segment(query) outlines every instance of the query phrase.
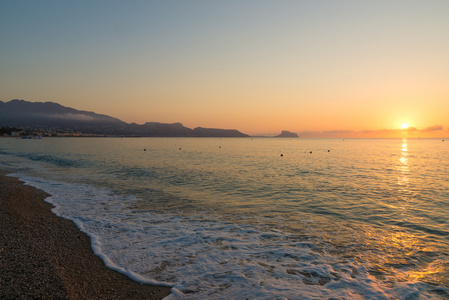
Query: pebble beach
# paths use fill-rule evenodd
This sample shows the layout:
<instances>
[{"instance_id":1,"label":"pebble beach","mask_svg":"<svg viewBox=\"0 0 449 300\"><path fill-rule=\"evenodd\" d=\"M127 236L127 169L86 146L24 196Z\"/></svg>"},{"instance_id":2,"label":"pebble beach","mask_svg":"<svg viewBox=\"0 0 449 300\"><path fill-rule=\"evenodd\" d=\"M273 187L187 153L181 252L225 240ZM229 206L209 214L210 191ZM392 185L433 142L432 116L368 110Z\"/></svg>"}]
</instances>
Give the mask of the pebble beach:
<instances>
[{"instance_id":1,"label":"pebble beach","mask_svg":"<svg viewBox=\"0 0 449 300\"><path fill-rule=\"evenodd\" d=\"M48 194L30 186L25 185L18 179L6 176L7 171L0 171L0 295L0 299L156 299L161 299L170 294L170 287L142 284L134 281L126 276L106 267L103 261L93 253L90 238L78 229L72 221L58 217L51 212L52 205L44 201Z\"/></svg>"}]
</instances>

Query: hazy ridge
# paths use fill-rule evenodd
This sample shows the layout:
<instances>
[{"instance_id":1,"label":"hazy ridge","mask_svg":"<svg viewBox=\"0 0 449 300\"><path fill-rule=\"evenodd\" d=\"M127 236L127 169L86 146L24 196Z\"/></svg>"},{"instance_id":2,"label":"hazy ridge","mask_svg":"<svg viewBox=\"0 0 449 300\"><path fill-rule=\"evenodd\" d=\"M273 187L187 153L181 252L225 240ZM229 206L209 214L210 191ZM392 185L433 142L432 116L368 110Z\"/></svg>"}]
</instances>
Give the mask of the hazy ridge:
<instances>
[{"instance_id":1,"label":"hazy ridge","mask_svg":"<svg viewBox=\"0 0 449 300\"><path fill-rule=\"evenodd\" d=\"M185 127L180 123L170 123L148 122L142 125L134 123L127 123L116 118L109 116L92 112L79 110L61 105L53 102L32 102L14 99L8 102L4 102L0 101L0 126L8 126L29 128L52 129L67 129L80 131L84 133L104 135L155 137L246 137L250 136L235 129L224 129L206 128L198 127L193 129Z\"/></svg>"}]
</instances>

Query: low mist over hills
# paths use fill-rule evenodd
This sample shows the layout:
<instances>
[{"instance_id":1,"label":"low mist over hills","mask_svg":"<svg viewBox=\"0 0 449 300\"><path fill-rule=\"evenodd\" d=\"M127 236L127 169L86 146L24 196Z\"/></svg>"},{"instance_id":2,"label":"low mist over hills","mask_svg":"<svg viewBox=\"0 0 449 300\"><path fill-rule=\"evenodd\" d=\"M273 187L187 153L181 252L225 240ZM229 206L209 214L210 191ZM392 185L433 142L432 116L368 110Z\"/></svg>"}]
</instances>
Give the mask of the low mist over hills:
<instances>
[{"instance_id":1,"label":"low mist over hills","mask_svg":"<svg viewBox=\"0 0 449 300\"><path fill-rule=\"evenodd\" d=\"M198 128L192 129L185 127L180 123L166 124L167 123L150 122L140 125L133 123L129 124L118 119L109 116L86 111L82 111L60 105L61 104L50 102L30 102L22 100L12 100L8 102L0 102L0 126L47 129L51 130L64 129L74 130L90 134L122 136L163 137L249 137L235 129L224 129Z\"/></svg>"}]
</instances>

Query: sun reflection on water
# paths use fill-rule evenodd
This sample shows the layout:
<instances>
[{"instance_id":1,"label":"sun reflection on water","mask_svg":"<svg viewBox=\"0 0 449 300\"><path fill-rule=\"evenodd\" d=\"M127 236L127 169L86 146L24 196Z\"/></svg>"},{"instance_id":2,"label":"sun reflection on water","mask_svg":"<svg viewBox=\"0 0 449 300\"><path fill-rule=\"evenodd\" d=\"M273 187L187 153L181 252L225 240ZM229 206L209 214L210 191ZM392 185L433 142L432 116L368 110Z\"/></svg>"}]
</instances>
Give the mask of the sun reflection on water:
<instances>
[{"instance_id":1,"label":"sun reflection on water","mask_svg":"<svg viewBox=\"0 0 449 300\"><path fill-rule=\"evenodd\" d=\"M387 201L382 201L383 205L387 208L393 225L383 229L376 229L365 227L361 227L363 233L360 237L359 248L354 251L355 257L361 262L369 262L368 273L387 284L394 285L399 282L425 282L435 286L439 285L447 286L449 277L449 264L447 260L447 256L441 248L433 242L432 236L415 230L413 225L419 224L420 220L415 214L418 208L414 202L416 194L413 190L414 183L410 181L413 177L410 170L410 151L408 139L403 139L399 147L395 150L400 156L395 156L394 167L395 172L392 179L396 177L396 185L392 187L391 193Z\"/></svg>"},{"instance_id":2,"label":"sun reflection on water","mask_svg":"<svg viewBox=\"0 0 449 300\"><path fill-rule=\"evenodd\" d=\"M439 249L434 248L425 241L425 237L396 228L389 232L369 231L365 232L366 239L360 253L359 259L370 262L369 273L378 279L385 282L389 282L394 285L394 282L416 281L427 282L433 284L446 284L447 278L442 274L447 274L447 266L444 259L439 259L435 256Z\"/></svg>"},{"instance_id":3,"label":"sun reflection on water","mask_svg":"<svg viewBox=\"0 0 449 300\"><path fill-rule=\"evenodd\" d=\"M399 160L400 160L400 164L399 168L400 174L398 178L398 184L402 186L403 186L407 185L408 181L409 168L408 155L408 146L407 139L403 139L402 142L401 154Z\"/></svg>"}]
</instances>

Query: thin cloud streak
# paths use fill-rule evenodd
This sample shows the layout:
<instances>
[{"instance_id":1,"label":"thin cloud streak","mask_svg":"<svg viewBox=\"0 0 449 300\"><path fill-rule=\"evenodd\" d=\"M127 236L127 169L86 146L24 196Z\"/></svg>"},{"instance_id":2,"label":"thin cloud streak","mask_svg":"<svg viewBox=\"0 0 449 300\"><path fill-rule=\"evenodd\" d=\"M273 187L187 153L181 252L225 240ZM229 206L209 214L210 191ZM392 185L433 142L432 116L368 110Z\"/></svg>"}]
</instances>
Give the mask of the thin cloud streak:
<instances>
[{"instance_id":1,"label":"thin cloud streak","mask_svg":"<svg viewBox=\"0 0 449 300\"><path fill-rule=\"evenodd\" d=\"M439 131L443 130L443 126L439 125L433 125L435 126L430 126L425 128L425 129L422 130L424 131ZM449 128L448 129L449 131Z\"/></svg>"},{"instance_id":2,"label":"thin cloud streak","mask_svg":"<svg viewBox=\"0 0 449 300\"><path fill-rule=\"evenodd\" d=\"M392 138L409 137L420 137L420 133L424 135L423 137L429 137L429 133L433 132L438 134L438 136L433 135L430 137L442 137L449 134L449 127L445 131L443 125L432 125L434 126L429 126L422 129L419 129L415 127L409 127L405 129L391 129L369 130L356 131L350 130L341 130L319 131L304 131L299 133L300 137L323 138L353 138L388 137Z\"/></svg>"}]
</instances>

